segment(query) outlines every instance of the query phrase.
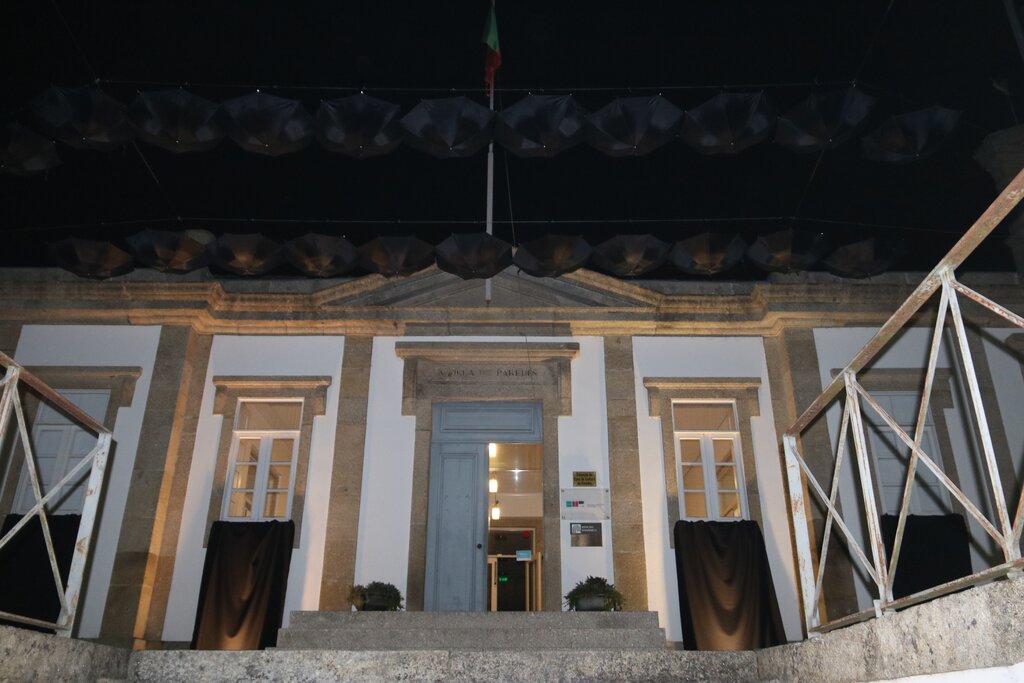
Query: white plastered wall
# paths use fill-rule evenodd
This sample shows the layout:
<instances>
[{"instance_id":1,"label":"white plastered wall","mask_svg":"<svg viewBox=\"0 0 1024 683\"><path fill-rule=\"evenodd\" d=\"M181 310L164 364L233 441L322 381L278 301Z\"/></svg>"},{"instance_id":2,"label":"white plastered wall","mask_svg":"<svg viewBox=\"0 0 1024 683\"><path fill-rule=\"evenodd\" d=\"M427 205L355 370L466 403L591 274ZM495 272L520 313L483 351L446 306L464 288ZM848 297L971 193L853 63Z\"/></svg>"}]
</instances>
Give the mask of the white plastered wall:
<instances>
[{"instance_id":1,"label":"white plastered wall","mask_svg":"<svg viewBox=\"0 0 1024 683\"><path fill-rule=\"evenodd\" d=\"M355 581L363 583L376 580L392 582L406 593L411 507L415 418L401 415L404 362L394 354L397 337L376 337L373 344ZM539 343L576 342L581 346L579 356L571 363L572 415L558 418L560 487L570 487L573 470L597 471L598 487L608 487L608 458L603 339L595 337L559 338L545 337L531 340ZM568 522L561 522L561 569L563 592L588 575L605 576L614 581L611 552L612 544L610 525L605 524L605 546L597 548L572 548L569 544ZM507 342L519 339L508 337L415 337L417 342Z\"/></svg>"},{"instance_id":2,"label":"white plastered wall","mask_svg":"<svg viewBox=\"0 0 1024 683\"><path fill-rule=\"evenodd\" d=\"M643 385L643 377L757 377L761 379L759 398L760 416L751 418L752 444L740 444L743 449L753 448L766 548L787 638L792 641L801 639L801 622L785 492L773 416L770 389L762 338L748 337L633 337L637 410L649 607L658 611L661 625L666 629L669 640L682 640L674 551L669 543L663 439L660 418L650 417L647 391Z\"/></svg>"},{"instance_id":3,"label":"white plastered wall","mask_svg":"<svg viewBox=\"0 0 1024 683\"><path fill-rule=\"evenodd\" d=\"M990 515L989 498L984 489L985 484L970 417L963 409L968 404L960 379L959 360L954 349L955 340L948 335L943 341L936 367L950 370L952 377L952 391L953 407L944 410L954 459L962 490L984 512ZM876 332L877 328L815 328L814 333L822 387L831 382L833 370L843 368ZM885 349L871 367L882 369L919 369L923 375L933 332L931 328L908 328ZM852 458L845 461L840 482L840 503L844 512L844 519L855 536L860 539L867 558L871 557L866 537L859 479L854 478ZM971 560L975 571L988 566L985 553L991 551L990 537L968 517L971 540ZM860 610L870 608L874 587L864 571L856 571L859 580L855 581ZM835 404L825 413L833 449L837 442L841 416L840 405Z\"/></svg>"},{"instance_id":4,"label":"white plastered wall","mask_svg":"<svg viewBox=\"0 0 1024 683\"><path fill-rule=\"evenodd\" d=\"M287 626L291 610L313 610L318 609L338 407L344 338L337 336L235 336L217 335L213 340L181 523L174 570L163 633L164 641L189 641L192 636L206 549L203 545L221 430L233 428L213 412L214 387L211 380L216 376L330 376L325 414L314 418L310 449L305 501L299 546L293 550L286 593L284 622Z\"/></svg>"},{"instance_id":5,"label":"white plastered wall","mask_svg":"<svg viewBox=\"0 0 1024 683\"><path fill-rule=\"evenodd\" d=\"M984 346L990 369L1016 477L1017 482L1024 481L1024 421L1020 418L1024 412L1024 370L1020 356L1005 346L1006 339L1012 335L1023 333L1019 328L994 328L984 330ZM1015 499L1007 501L1012 511L1017 501ZM1019 489L1015 493L1020 494Z\"/></svg>"},{"instance_id":6,"label":"white plastered wall","mask_svg":"<svg viewBox=\"0 0 1024 683\"><path fill-rule=\"evenodd\" d=\"M119 408L112 437L115 445L109 466L98 531L93 548L84 594L79 613L78 637L94 638L99 636L123 516L160 337L160 326L136 326L24 325L21 332L14 360L26 366L70 366L74 367L115 366L141 367L142 372L137 381L131 406Z\"/></svg>"}]
</instances>

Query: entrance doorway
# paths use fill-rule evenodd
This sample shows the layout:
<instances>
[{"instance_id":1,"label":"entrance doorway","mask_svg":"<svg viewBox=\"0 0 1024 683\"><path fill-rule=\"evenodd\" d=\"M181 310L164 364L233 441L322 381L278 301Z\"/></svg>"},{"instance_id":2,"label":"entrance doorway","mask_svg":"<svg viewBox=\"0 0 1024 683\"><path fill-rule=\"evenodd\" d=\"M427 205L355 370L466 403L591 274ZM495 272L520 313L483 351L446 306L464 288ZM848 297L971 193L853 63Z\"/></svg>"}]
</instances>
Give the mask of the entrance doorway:
<instances>
[{"instance_id":1,"label":"entrance doorway","mask_svg":"<svg viewBox=\"0 0 1024 683\"><path fill-rule=\"evenodd\" d=\"M543 543L543 510L541 406L535 403L480 402L435 404L431 448L424 596L424 609L436 611L520 611L540 609L542 603Z\"/></svg>"}]
</instances>

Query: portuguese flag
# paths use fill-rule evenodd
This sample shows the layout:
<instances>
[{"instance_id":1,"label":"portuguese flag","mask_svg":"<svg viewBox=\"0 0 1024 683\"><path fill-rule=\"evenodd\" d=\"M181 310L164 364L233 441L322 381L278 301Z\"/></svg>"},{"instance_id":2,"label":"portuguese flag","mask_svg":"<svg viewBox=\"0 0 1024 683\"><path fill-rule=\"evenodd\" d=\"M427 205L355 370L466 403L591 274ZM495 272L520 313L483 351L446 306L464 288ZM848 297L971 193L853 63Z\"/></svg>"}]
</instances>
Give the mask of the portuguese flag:
<instances>
[{"instance_id":1,"label":"portuguese flag","mask_svg":"<svg viewBox=\"0 0 1024 683\"><path fill-rule=\"evenodd\" d=\"M484 78L489 96L493 91L496 72L501 64L501 54L499 44L498 31L493 0L484 28L482 39L486 46Z\"/></svg>"}]
</instances>

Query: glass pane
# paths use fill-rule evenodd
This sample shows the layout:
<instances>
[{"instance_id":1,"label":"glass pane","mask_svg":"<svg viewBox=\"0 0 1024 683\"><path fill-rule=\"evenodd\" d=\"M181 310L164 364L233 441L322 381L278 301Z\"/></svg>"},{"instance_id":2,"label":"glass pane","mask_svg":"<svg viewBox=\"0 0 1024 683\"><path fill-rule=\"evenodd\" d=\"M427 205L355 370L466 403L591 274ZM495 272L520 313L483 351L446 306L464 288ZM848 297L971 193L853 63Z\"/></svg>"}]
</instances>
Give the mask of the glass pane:
<instances>
[{"instance_id":1,"label":"glass pane","mask_svg":"<svg viewBox=\"0 0 1024 683\"><path fill-rule=\"evenodd\" d=\"M269 469L267 489L286 489L289 487L291 466L289 465L272 465Z\"/></svg>"},{"instance_id":2,"label":"glass pane","mask_svg":"<svg viewBox=\"0 0 1024 683\"><path fill-rule=\"evenodd\" d=\"M674 427L676 431L735 431L735 421L732 403L673 403Z\"/></svg>"},{"instance_id":3,"label":"glass pane","mask_svg":"<svg viewBox=\"0 0 1024 683\"><path fill-rule=\"evenodd\" d=\"M266 501L264 513L264 517L269 518L282 518L286 516L286 509L288 494L287 492L272 492L266 494Z\"/></svg>"},{"instance_id":4,"label":"glass pane","mask_svg":"<svg viewBox=\"0 0 1024 683\"><path fill-rule=\"evenodd\" d=\"M232 486L233 489L254 489L256 480L256 465L240 464L236 466Z\"/></svg>"},{"instance_id":5,"label":"glass pane","mask_svg":"<svg viewBox=\"0 0 1024 683\"><path fill-rule=\"evenodd\" d=\"M699 465L682 467L683 477L683 483L684 489L689 489L704 490L703 468Z\"/></svg>"},{"instance_id":6,"label":"glass pane","mask_svg":"<svg viewBox=\"0 0 1024 683\"><path fill-rule=\"evenodd\" d=\"M685 513L687 518L702 518L707 516L707 512L705 496L703 493L684 493L685 505Z\"/></svg>"},{"instance_id":7,"label":"glass pane","mask_svg":"<svg viewBox=\"0 0 1024 683\"><path fill-rule=\"evenodd\" d=\"M734 460L733 453L733 439L715 439L713 442L714 457L716 462L731 462Z\"/></svg>"},{"instance_id":8,"label":"glass pane","mask_svg":"<svg viewBox=\"0 0 1024 683\"><path fill-rule=\"evenodd\" d=\"M719 507L719 516L725 518L736 518L740 517L740 507L739 494L734 492L729 493L721 493L718 495Z\"/></svg>"},{"instance_id":9,"label":"glass pane","mask_svg":"<svg viewBox=\"0 0 1024 683\"><path fill-rule=\"evenodd\" d=\"M716 469L716 476L719 490L738 490L736 478L736 470L734 466L718 466Z\"/></svg>"},{"instance_id":10,"label":"glass pane","mask_svg":"<svg viewBox=\"0 0 1024 683\"><path fill-rule=\"evenodd\" d=\"M240 439L236 459L237 462L257 462L260 448L260 439Z\"/></svg>"},{"instance_id":11,"label":"glass pane","mask_svg":"<svg viewBox=\"0 0 1024 683\"><path fill-rule=\"evenodd\" d=\"M681 461L688 463L693 462L697 463L701 462L700 441L695 439L680 439L680 447Z\"/></svg>"},{"instance_id":12,"label":"glass pane","mask_svg":"<svg viewBox=\"0 0 1024 683\"><path fill-rule=\"evenodd\" d=\"M271 462L291 462L294 446L294 439L274 439L271 452Z\"/></svg>"},{"instance_id":13,"label":"glass pane","mask_svg":"<svg viewBox=\"0 0 1024 683\"><path fill-rule=\"evenodd\" d=\"M235 492L231 494L229 505L229 510L228 515L231 517L250 517L252 513L252 492Z\"/></svg>"},{"instance_id":14,"label":"glass pane","mask_svg":"<svg viewBox=\"0 0 1024 683\"><path fill-rule=\"evenodd\" d=\"M236 430L294 430L299 428L300 424L302 405L301 401L270 401L266 402L248 401L243 401L239 409Z\"/></svg>"}]
</instances>

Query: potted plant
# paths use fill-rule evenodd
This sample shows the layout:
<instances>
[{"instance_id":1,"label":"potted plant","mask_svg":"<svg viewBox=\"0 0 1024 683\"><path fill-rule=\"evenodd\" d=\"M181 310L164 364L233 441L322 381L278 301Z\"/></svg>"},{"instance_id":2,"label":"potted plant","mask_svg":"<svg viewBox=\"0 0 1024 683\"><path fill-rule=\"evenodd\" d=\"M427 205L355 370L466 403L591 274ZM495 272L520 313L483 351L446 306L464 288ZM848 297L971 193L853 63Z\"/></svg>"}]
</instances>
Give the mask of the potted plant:
<instances>
[{"instance_id":1,"label":"potted plant","mask_svg":"<svg viewBox=\"0 0 1024 683\"><path fill-rule=\"evenodd\" d=\"M621 593L616 590L615 586L602 577L589 576L583 581L578 582L574 588L564 596L566 605L573 611L606 611L621 610L624 602L624 598Z\"/></svg>"},{"instance_id":2,"label":"potted plant","mask_svg":"<svg viewBox=\"0 0 1024 683\"><path fill-rule=\"evenodd\" d=\"M392 584L378 581L374 581L366 585L354 585L350 592L350 601L359 611L396 611L402 608L403 598L398 588Z\"/></svg>"}]
</instances>

